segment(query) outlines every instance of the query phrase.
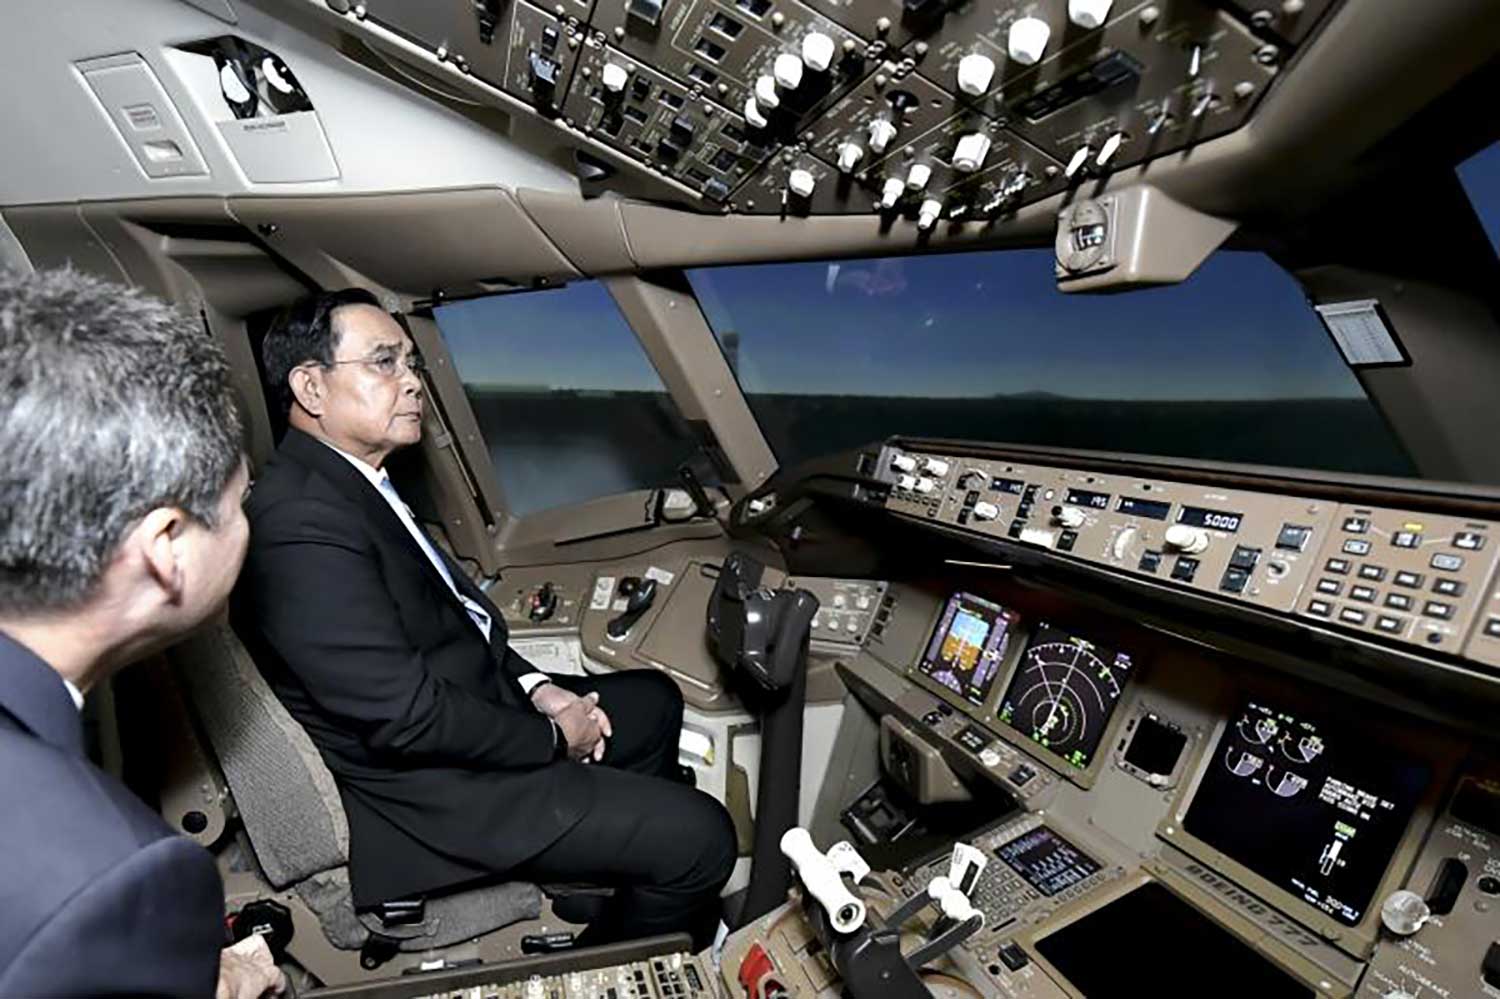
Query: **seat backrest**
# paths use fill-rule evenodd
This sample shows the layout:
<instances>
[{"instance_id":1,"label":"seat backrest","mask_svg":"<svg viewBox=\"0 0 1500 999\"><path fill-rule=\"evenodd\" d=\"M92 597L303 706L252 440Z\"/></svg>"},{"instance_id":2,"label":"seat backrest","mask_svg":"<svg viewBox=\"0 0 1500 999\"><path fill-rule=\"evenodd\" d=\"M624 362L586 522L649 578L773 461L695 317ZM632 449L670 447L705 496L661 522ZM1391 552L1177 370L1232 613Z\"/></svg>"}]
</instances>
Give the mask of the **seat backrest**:
<instances>
[{"instance_id":1,"label":"seat backrest","mask_svg":"<svg viewBox=\"0 0 1500 999\"><path fill-rule=\"evenodd\" d=\"M190 697L218 760L260 865L274 888L281 890L312 875L347 864L349 840L347 821L335 781L304 728L291 716L269 686L224 617L219 618L173 648L168 655Z\"/></svg>"}]
</instances>

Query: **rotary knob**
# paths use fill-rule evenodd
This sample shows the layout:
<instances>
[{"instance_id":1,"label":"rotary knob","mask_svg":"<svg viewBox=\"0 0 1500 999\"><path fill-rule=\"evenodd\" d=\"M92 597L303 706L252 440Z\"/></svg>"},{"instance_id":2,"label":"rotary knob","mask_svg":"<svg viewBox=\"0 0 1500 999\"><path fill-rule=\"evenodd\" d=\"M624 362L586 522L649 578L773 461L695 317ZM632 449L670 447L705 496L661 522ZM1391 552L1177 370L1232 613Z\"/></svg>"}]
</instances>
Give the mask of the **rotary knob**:
<instances>
[{"instance_id":1,"label":"rotary knob","mask_svg":"<svg viewBox=\"0 0 1500 999\"><path fill-rule=\"evenodd\" d=\"M962 57L957 68L957 80L960 91L971 96L981 96L988 91L996 69L994 62L989 57L982 54L973 53Z\"/></svg>"},{"instance_id":2,"label":"rotary knob","mask_svg":"<svg viewBox=\"0 0 1500 999\"><path fill-rule=\"evenodd\" d=\"M885 118L877 118L868 125L869 146L871 151L877 154L883 154L897 131L896 126L889 120Z\"/></svg>"},{"instance_id":3,"label":"rotary knob","mask_svg":"<svg viewBox=\"0 0 1500 999\"><path fill-rule=\"evenodd\" d=\"M917 467L917 460L909 455L899 454L892 458L891 466L901 472L914 472Z\"/></svg>"},{"instance_id":4,"label":"rotary knob","mask_svg":"<svg viewBox=\"0 0 1500 999\"><path fill-rule=\"evenodd\" d=\"M1384 901L1381 908L1381 922L1393 934L1404 937L1414 935L1431 917L1431 911L1425 900L1415 892L1405 889L1398 889L1390 894Z\"/></svg>"},{"instance_id":5,"label":"rotary knob","mask_svg":"<svg viewBox=\"0 0 1500 999\"><path fill-rule=\"evenodd\" d=\"M931 177L931 167L922 163L916 163L909 169L906 179L906 188L913 192L919 192L925 188Z\"/></svg>"},{"instance_id":6,"label":"rotary knob","mask_svg":"<svg viewBox=\"0 0 1500 999\"><path fill-rule=\"evenodd\" d=\"M623 91L628 79L628 72L624 67L616 63L610 62L604 65L601 72L601 81L605 90L615 94Z\"/></svg>"},{"instance_id":7,"label":"rotary knob","mask_svg":"<svg viewBox=\"0 0 1500 999\"><path fill-rule=\"evenodd\" d=\"M802 168L796 168L789 173L787 181L787 188L793 194L802 198L807 198L811 196L816 185L816 179L810 171Z\"/></svg>"},{"instance_id":8,"label":"rotary knob","mask_svg":"<svg viewBox=\"0 0 1500 999\"><path fill-rule=\"evenodd\" d=\"M917 492L925 494L933 492L937 484L930 478L923 477L918 479L915 487Z\"/></svg>"},{"instance_id":9,"label":"rotary knob","mask_svg":"<svg viewBox=\"0 0 1500 999\"><path fill-rule=\"evenodd\" d=\"M837 165L841 172L847 174L853 171L864 155L864 149L856 143L846 142L839 146L837 154Z\"/></svg>"},{"instance_id":10,"label":"rotary knob","mask_svg":"<svg viewBox=\"0 0 1500 999\"><path fill-rule=\"evenodd\" d=\"M935 199L926 199L919 208L917 223L919 230L925 231L931 228L940 216L942 211L942 203Z\"/></svg>"},{"instance_id":11,"label":"rotary knob","mask_svg":"<svg viewBox=\"0 0 1500 999\"><path fill-rule=\"evenodd\" d=\"M1009 30L1007 40L1007 49L1010 59L1023 65L1033 65L1041 59L1050 38L1050 26L1043 20L1033 17L1023 17L1012 23Z\"/></svg>"},{"instance_id":12,"label":"rotary knob","mask_svg":"<svg viewBox=\"0 0 1500 999\"><path fill-rule=\"evenodd\" d=\"M833 39L824 32L812 31L803 38L801 47L803 63L810 69L816 72L825 72L831 65L836 48Z\"/></svg>"},{"instance_id":13,"label":"rotary knob","mask_svg":"<svg viewBox=\"0 0 1500 999\"><path fill-rule=\"evenodd\" d=\"M953 159L954 168L963 173L972 173L980 169L991 147L991 141L988 135L979 132L964 135L958 141Z\"/></svg>"},{"instance_id":14,"label":"rotary knob","mask_svg":"<svg viewBox=\"0 0 1500 999\"><path fill-rule=\"evenodd\" d=\"M886 178L882 189L881 204L882 209L891 209L896 205L905 191L906 184L900 177Z\"/></svg>"},{"instance_id":15,"label":"rotary knob","mask_svg":"<svg viewBox=\"0 0 1500 999\"><path fill-rule=\"evenodd\" d=\"M761 107L772 110L779 106L780 102L775 79L771 76L764 74L758 77L754 85L754 97Z\"/></svg>"},{"instance_id":16,"label":"rotary knob","mask_svg":"<svg viewBox=\"0 0 1500 999\"><path fill-rule=\"evenodd\" d=\"M950 468L949 462L941 459L928 457L924 459L923 466L924 470L935 476L940 477L946 476Z\"/></svg>"},{"instance_id":17,"label":"rotary knob","mask_svg":"<svg viewBox=\"0 0 1500 999\"><path fill-rule=\"evenodd\" d=\"M1079 507L1063 505L1053 509L1054 517L1059 524L1070 529L1075 529L1084 526L1086 519L1086 513Z\"/></svg>"},{"instance_id":18,"label":"rotary knob","mask_svg":"<svg viewBox=\"0 0 1500 999\"><path fill-rule=\"evenodd\" d=\"M787 90L794 90L801 84L804 66L802 59L797 55L789 53L782 53L777 56L773 65L773 75L776 83L781 87Z\"/></svg>"},{"instance_id":19,"label":"rotary knob","mask_svg":"<svg viewBox=\"0 0 1500 999\"><path fill-rule=\"evenodd\" d=\"M1106 21L1114 0L1069 0L1068 7L1070 20L1078 27L1091 30L1099 27Z\"/></svg>"},{"instance_id":20,"label":"rotary knob","mask_svg":"<svg viewBox=\"0 0 1500 999\"><path fill-rule=\"evenodd\" d=\"M917 480L915 476L908 474L904 474L898 477L897 488L904 490L914 490L917 484Z\"/></svg>"},{"instance_id":21,"label":"rotary knob","mask_svg":"<svg viewBox=\"0 0 1500 999\"><path fill-rule=\"evenodd\" d=\"M747 99L744 108L744 116L747 122L754 128L764 128L768 125L768 121L761 111L756 98L752 96Z\"/></svg>"},{"instance_id":22,"label":"rotary knob","mask_svg":"<svg viewBox=\"0 0 1500 999\"><path fill-rule=\"evenodd\" d=\"M1163 538L1166 544L1180 551L1190 554L1200 553L1208 548L1210 541L1207 531L1201 528L1183 524L1175 524L1168 527Z\"/></svg>"},{"instance_id":23,"label":"rotary knob","mask_svg":"<svg viewBox=\"0 0 1500 999\"><path fill-rule=\"evenodd\" d=\"M975 519L985 521L998 519L1000 511L998 505L985 501L981 501L976 503L973 509L973 515Z\"/></svg>"}]
</instances>

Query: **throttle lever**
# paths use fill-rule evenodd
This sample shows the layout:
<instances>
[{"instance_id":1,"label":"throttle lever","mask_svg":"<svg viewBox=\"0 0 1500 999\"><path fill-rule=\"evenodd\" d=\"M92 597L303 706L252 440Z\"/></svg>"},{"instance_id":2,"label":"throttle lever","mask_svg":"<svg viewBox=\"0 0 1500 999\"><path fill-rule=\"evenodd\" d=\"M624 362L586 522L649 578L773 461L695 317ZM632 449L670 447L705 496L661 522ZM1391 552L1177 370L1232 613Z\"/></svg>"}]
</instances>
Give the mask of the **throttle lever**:
<instances>
[{"instance_id":1,"label":"throttle lever","mask_svg":"<svg viewBox=\"0 0 1500 999\"><path fill-rule=\"evenodd\" d=\"M625 610L606 624L607 637L616 640L623 638L644 613L653 605L658 586L657 581L652 578L645 578L638 582L628 596ZM625 580L621 581L621 590L625 589Z\"/></svg>"}]
</instances>

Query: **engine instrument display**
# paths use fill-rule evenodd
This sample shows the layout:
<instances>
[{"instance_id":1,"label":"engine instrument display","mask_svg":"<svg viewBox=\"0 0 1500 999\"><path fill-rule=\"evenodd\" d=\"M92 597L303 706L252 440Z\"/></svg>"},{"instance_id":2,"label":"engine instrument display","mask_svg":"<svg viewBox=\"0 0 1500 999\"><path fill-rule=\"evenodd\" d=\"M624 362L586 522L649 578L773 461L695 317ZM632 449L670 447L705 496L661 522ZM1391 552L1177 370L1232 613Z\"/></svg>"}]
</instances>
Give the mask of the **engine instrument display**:
<instances>
[{"instance_id":1,"label":"engine instrument display","mask_svg":"<svg viewBox=\"0 0 1500 999\"><path fill-rule=\"evenodd\" d=\"M1038 623L1000 705L999 720L1027 736L1077 769L1086 769L1092 761L1134 666L1130 655L1109 650L1044 623Z\"/></svg>"},{"instance_id":2,"label":"engine instrument display","mask_svg":"<svg viewBox=\"0 0 1500 999\"><path fill-rule=\"evenodd\" d=\"M995 850L996 855L1032 887L1046 897L1050 897L1084 880L1100 870L1100 865L1085 853L1047 827L1042 826L1019 836Z\"/></svg>"},{"instance_id":3,"label":"engine instrument display","mask_svg":"<svg viewBox=\"0 0 1500 999\"><path fill-rule=\"evenodd\" d=\"M985 702L997 676L1006 651L1011 631L1019 618L1017 614L999 605L967 593L955 593L949 599L918 666L920 672L977 706Z\"/></svg>"},{"instance_id":4,"label":"engine instrument display","mask_svg":"<svg viewBox=\"0 0 1500 999\"><path fill-rule=\"evenodd\" d=\"M1397 752L1377 738L1338 730L1270 705L1250 700L1234 716L1211 753L1208 766L1183 822L1183 830L1345 925L1356 926L1362 919L1433 773L1428 765Z\"/></svg>"}]
</instances>

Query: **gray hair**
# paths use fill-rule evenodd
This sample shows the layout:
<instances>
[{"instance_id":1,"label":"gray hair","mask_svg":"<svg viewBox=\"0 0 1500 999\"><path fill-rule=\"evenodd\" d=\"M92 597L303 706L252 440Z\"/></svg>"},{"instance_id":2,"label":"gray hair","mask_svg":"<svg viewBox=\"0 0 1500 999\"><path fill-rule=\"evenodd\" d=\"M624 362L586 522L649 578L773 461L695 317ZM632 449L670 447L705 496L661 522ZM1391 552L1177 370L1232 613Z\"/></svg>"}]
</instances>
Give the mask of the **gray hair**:
<instances>
[{"instance_id":1,"label":"gray hair","mask_svg":"<svg viewBox=\"0 0 1500 999\"><path fill-rule=\"evenodd\" d=\"M0 613L15 614L67 610L87 601L128 531L153 508L176 507L210 528L216 526L219 501L242 460L242 425L223 349L198 322L147 295L67 268L28 275L0 270Z\"/></svg>"}]
</instances>

